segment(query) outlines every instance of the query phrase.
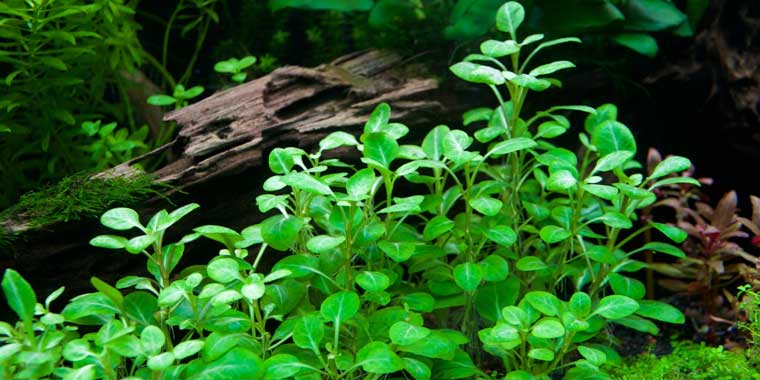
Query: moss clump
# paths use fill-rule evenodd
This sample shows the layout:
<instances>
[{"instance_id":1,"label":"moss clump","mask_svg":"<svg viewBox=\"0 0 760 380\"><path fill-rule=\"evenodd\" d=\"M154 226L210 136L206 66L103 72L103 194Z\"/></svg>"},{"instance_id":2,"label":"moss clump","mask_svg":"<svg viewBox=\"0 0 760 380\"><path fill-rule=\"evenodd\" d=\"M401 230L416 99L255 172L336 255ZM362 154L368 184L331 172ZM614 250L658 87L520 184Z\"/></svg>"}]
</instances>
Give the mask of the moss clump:
<instances>
[{"instance_id":1,"label":"moss clump","mask_svg":"<svg viewBox=\"0 0 760 380\"><path fill-rule=\"evenodd\" d=\"M674 343L674 351L669 355L658 357L652 354L646 354L631 358L624 364L611 371L613 379L620 380L753 380L760 379L760 374L752 365L749 358L743 353L728 351L720 347L708 347L703 344L699 345L689 342Z\"/></svg>"},{"instance_id":2,"label":"moss clump","mask_svg":"<svg viewBox=\"0 0 760 380\"><path fill-rule=\"evenodd\" d=\"M152 195L162 196L157 189L170 186L155 182L151 175L143 173L127 177L115 177L105 178L93 177L85 172L64 178L55 184L22 196L18 203L0 212L0 247L10 247L15 239L19 237L19 233L10 226L24 226L20 234L24 231L66 221L98 216L113 205L131 205Z\"/></svg>"}]
</instances>

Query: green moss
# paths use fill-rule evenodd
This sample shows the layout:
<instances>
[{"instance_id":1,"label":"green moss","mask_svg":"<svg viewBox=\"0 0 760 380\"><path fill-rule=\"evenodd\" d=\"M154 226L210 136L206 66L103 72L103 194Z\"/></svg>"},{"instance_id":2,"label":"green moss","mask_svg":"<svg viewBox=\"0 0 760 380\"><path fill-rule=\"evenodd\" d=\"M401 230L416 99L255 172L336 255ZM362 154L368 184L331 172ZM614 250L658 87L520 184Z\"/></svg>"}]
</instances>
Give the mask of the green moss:
<instances>
[{"instance_id":1,"label":"green moss","mask_svg":"<svg viewBox=\"0 0 760 380\"><path fill-rule=\"evenodd\" d=\"M659 357L652 354L641 355L630 359L623 365L612 370L613 379L620 380L751 380L760 379L760 372L753 368L751 361L745 354L725 350L721 347L708 347L703 344L699 345L690 342L684 343L674 343L674 350L672 354Z\"/></svg>"},{"instance_id":2,"label":"green moss","mask_svg":"<svg viewBox=\"0 0 760 380\"><path fill-rule=\"evenodd\" d=\"M85 172L64 178L55 184L22 196L17 204L8 208L0 213L0 248L6 248L12 246L13 241L19 237L18 233L7 228L12 224L27 226L24 230L33 229L50 225L56 223L98 216L114 205L125 206L131 205L152 195L162 196L157 189L170 187L168 185L156 183L149 174L139 174L131 177L95 178Z\"/></svg>"}]
</instances>

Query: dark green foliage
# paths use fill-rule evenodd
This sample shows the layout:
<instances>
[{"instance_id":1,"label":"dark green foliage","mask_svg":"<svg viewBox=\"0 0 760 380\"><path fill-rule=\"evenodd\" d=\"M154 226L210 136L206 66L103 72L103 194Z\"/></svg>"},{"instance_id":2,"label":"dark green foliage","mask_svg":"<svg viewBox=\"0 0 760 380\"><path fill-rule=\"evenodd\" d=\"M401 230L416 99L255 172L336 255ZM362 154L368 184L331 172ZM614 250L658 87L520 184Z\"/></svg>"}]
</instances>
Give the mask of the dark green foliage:
<instances>
[{"instance_id":1,"label":"dark green foliage","mask_svg":"<svg viewBox=\"0 0 760 380\"><path fill-rule=\"evenodd\" d=\"M19 193L41 183L83 170L90 170L95 163L90 157L90 146L111 137L111 133L90 135L79 126L82 122L100 118L126 122L125 134L137 131L138 127L129 123L131 115L127 115L126 80L121 74L135 69L142 61L142 50L136 34L139 27L133 20L134 4L118 0L102 0L93 2L78 0L32 1L11 0L0 3L0 75L2 90L0 94L0 175L4 180L0 196L0 208L7 206Z\"/></svg>"},{"instance_id":2,"label":"dark green foliage","mask_svg":"<svg viewBox=\"0 0 760 380\"><path fill-rule=\"evenodd\" d=\"M748 357L744 353L728 351L721 347L709 347L686 342L673 343L674 348L671 354L658 357L652 354L646 354L626 359L625 364L610 370L614 380L753 380L760 379L760 373L752 363L758 358Z\"/></svg>"}]
</instances>

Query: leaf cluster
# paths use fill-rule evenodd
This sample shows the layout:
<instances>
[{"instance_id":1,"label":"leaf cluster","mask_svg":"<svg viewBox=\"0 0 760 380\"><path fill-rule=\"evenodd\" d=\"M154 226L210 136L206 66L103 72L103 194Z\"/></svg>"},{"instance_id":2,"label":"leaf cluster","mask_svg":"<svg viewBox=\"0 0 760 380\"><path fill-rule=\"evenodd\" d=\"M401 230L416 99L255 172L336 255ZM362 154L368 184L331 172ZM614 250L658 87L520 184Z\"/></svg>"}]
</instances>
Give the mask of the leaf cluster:
<instances>
[{"instance_id":1,"label":"leaf cluster","mask_svg":"<svg viewBox=\"0 0 760 380\"><path fill-rule=\"evenodd\" d=\"M14 326L4 323L0 373L16 378L115 379L374 379L399 375L417 380L477 378L490 379L610 379L604 368L620 360L606 335L611 323L654 334L659 332L652 320L683 324L682 312L665 303L644 299L645 288L632 274L647 266L632 255L649 250L677 257L685 256L678 247L659 241L637 246L634 238L653 229L679 244L686 234L675 226L637 220L639 211L656 201L655 189L682 180L662 179L690 164L685 158L663 159L647 177L634 159L637 145L630 130L617 120L616 107L556 106L524 118L521 112L529 94L561 84L555 74L574 65L566 60L530 67L530 62L540 51L562 43L579 42L573 38L544 41L542 34L517 39L526 12L517 2L506 2L496 14L496 25L508 38L483 42L480 52L451 67L452 73L465 80L490 87L498 106L473 109L463 116L463 129L436 126L418 144L404 143L409 127L391 120L391 107L381 103L371 113L359 137L339 130L323 137L315 153L291 147L273 149L267 160L272 172L255 204L267 218L240 231L217 225L200 226L171 244L165 240L166 231L199 206L191 204L170 212L161 210L144 223L132 208L114 208L101 215L101 224L117 232L92 238L91 245L145 257L150 277L126 276L113 286L93 277L91 283L98 292L77 296L57 315L38 303L32 289L15 271L7 270L2 288L21 321ZM186 245L200 238L215 240L224 248L206 265L179 267ZM569 110L588 113L579 139L583 147L580 156L553 143L570 129ZM362 162L355 167L327 154L336 148L357 150ZM481 368L488 354L503 365L489 374ZM264 256L275 263L269 271L260 268Z\"/></svg>"}]
</instances>

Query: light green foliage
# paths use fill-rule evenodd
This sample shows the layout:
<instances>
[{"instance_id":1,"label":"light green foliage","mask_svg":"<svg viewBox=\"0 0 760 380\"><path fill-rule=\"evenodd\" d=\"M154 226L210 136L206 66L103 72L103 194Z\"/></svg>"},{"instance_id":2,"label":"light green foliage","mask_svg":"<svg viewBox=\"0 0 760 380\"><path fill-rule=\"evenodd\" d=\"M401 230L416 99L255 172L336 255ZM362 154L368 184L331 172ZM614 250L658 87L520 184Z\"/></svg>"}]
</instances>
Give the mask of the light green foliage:
<instances>
[{"instance_id":1,"label":"light green foliage","mask_svg":"<svg viewBox=\"0 0 760 380\"><path fill-rule=\"evenodd\" d=\"M234 82L241 83L245 81L247 77L246 69L256 63L256 58L252 56L247 56L240 59L232 58L222 61L216 63L214 67L215 72L229 74Z\"/></svg>"},{"instance_id":2,"label":"light green foliage","mask_svg":"<svg viewBox=\"0 0 760 380\"><path fill-rule=\"evenodd\" d=\"M628 127L617 121L614 107L556 106L527 117L521 114L528 95L560 84L553 74L573 66L567 61L530 66L541 50L578 40L573 37L541 42L541 35L517 42L525 14L521 5L509 1L498 10L496 26L506 35L505 49L484 44L482 55L471 55L451 67L456 77L490 87L498 102L496 108L479 108L466 114L464 129L439 126L430 130L419 145L403 140L410 128L393 122L390 106L380 103L369 116L359 139L339 131L324 137L315 153L296 148L275 148L267 159L272 173L256 203L262 212L272 214L259 223L239 231L216 225L200 226L172 243L166 240L168 229L199 206L191 204L170 212L162 210L146 221L129 208L115 208L101 215L101 223L115 232L91 239L91 245L146 257L149 277L127 276L113 286L93 277L96 292L73 298L50 329L58 331L63 323L71 332L52 345L59 349L33 363L45 363L30 378L44 378L57 366L84 372L80 376L112 380L119 377L208 379L217 378L377 379L383 375L427 379L497 378L546 380L557 374L567 380L610 378L603 368L615 363L619 356L605 344L609 323L657 334L651 319L682 324L684 315L665 303L642 300L641 286L628 274L646 266L630 256L646 248L679 257L679 249L659 241L640 248L630 242L655 224L635 225L637 211L655 201L653 180L685 164L666 165L653 177L645 178L633 157L637 146ZM5 326L10 356L0 355L0 372L9 377L30 368L16 352L37 356L43 346L23 323ZM586 147L580 157L551 141L572 127L565 113L576 110L589 114L580 141ZM201 237L221 244L219 255L206 264L179 269L186 245ZM353 166L324 154L338 147L356 149L362 163ZM27 294L19 276L8 271L5 294ZM489 375L479 368L485 352L497 357L504 366ZM29 324L28 303L26 299L12 308ZM275 262L269 274L259 268L265 254ZM76 328L88 324L95 333L79 336Z\"/></svg>"},{"instance_id":3,"label":"light green foliage","mask_svg":"<svg viewBox=\"0 0 760 380\"><path fill-rule=\"evenodd\" d=\"M753 289L751 285L747 284L739 287L739 292L737 296L741 301L740 307L744 312L746 316L746 322L740 322L740 326L748 335L750 339L750 351L754 354L760 353L760 295Z\"/></svg>"},{"instance_id":4,"label":"light green foliage","mask_svg":"<svg viewBox=\"0 0 760 380\"><path fill-rule=\"evenodd\" d=\"M749 357L742 353L728 351L721 347L709 347L686 342L675 343L671 354L658 357L652 354L646 354L626 359L624 364L611 370L612 379L617 380L751 380L760 379L760 373L752 364L753 357Z\"/></svg>"}]
</instances>

